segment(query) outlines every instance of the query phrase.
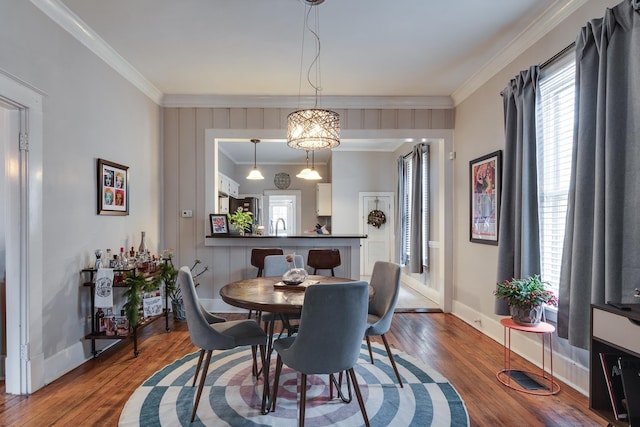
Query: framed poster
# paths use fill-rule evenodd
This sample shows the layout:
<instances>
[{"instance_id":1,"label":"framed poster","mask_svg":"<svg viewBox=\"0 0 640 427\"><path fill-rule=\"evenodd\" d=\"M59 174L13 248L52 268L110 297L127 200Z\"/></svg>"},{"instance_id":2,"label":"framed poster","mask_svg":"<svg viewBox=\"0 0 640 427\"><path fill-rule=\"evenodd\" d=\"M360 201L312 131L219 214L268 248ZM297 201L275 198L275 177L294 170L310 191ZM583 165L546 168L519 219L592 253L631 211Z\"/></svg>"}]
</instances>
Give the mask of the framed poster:
<instances>
[{"instance_id":1,"label":"framed poster","mask_svg":"<svg viewBox=\"0 0 640 427\"><path fill-rule=\"evenodd\" d=\"M226 214L209 214L210 219L211 235L214 236L221 236L229 234L228 219Z\"/></svg>"},{"instance_id":2,"label":"framed poster","mask_svg":"<svg viewBox=\"0 0 640 427\"><path fill-rule=\"evenodd\" d=\"M129 215L129 210L128 167L101 159L97 159L97 213L100 215Z\"/></svg>"},{"instance_id":3,"label":"framed poster","mask_svg":"<svg viewBox=\"0 0 640 427\"><path fill-rule=\"evenodd\" d=\"M498 245L498 237L501 185L502 161L502 151L500 150L470 161L470 241L474 242L494 245Z\"/></svg>"}]
</instances>

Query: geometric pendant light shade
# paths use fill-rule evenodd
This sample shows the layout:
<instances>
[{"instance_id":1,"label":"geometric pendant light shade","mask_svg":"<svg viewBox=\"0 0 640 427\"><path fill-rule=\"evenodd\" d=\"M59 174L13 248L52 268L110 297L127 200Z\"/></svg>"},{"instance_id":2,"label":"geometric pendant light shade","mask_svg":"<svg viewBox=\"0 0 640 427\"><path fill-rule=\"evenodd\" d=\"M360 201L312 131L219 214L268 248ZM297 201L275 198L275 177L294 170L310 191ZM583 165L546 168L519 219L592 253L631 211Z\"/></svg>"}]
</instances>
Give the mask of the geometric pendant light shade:
<instances>
[{"instance_id":1,"label":"geometric pendant light shade","mask_svg":"<svg viewBox=\"0 0 640 427\"><path fill-rule=\"evenodd\" d=\"M296 111L288 114L287 141L288 146L292 148L304 150L314 150L329 149L337 147L340 143L340 121L339 114L330 110L314 108Z\"/></svg>"}]
</instances>

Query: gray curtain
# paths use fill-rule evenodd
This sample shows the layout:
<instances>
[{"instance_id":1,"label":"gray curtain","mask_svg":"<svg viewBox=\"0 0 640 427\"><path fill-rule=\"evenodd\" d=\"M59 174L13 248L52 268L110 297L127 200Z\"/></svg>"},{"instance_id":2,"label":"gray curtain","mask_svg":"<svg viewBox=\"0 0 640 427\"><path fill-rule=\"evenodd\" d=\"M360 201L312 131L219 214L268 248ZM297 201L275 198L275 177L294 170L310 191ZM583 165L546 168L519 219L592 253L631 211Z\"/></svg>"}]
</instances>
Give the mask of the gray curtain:
<instances>
[{"instance_id":1,"label":"gray curtain","mask_svg":"<svg viewBox=\"0 0 640 427\"><path fill-rule=\"evenodd\" d=\"M423 200L428 200L428 188L423 188L423 172L428 175L428 154L429 152L427 144L418 144L414 146L411 156L412 162L412 190L411 221L410 229L412 234L410 246L409 269L411 273L423 273L423 266L428 266L428 253L423 252L424 243L423 234L428 244L428 230L424 230L423 226L423 222L428 224L428 204L423 202Z\"/></svg>"},{"instance_id":2,"label":"gray curtain","mask_svg":"<svg viewBox=\"0 0 640 427\"><path fill-rule=\"evenodd\" d=\"M589 344L590 304L609 301L634 302L633 289L638 286L640 269L640 122L640 1L627 0L608 10L603 18L590 21L581 31L576 42L576 107L572 172L560 282L560 296L558 316L558 335L569 339L570 344L587 349Z\"/></svg>"},{"instance_id":3,"label":"gray curtain","mask_svg":"<svg viewBox=\"0 0 640 427\"><path fill-rule=\"evenodd\" d=\"M402 265L406 265L406 254L404 250L404 240L403 225L406 221L404 214L404 204L403 206L404 195L406 191L405 186L405 181L407 172L405 167L404 156L400 156L398 159L398 187L396 200L397 214L398 221L397 219L395 226L395 231L396 251L398 255L398 262Z\"/></svg>"},{"instance_id":4,"label":"gray curtain","mask_svg":"<svg viewBox=\"0 0 640 427\"><path fill-rule=\"evenodd\" d=\"M497 282L501 282L506 279L519 278L540 273L540 255L536 153L536 94L538 90L539 66L533 66L515 77L502 92L504 108L505 142L499 227L499 240ZM505 299L496 299L495 313L502 316L510 313Z\"/></svg>"}]
</instances>

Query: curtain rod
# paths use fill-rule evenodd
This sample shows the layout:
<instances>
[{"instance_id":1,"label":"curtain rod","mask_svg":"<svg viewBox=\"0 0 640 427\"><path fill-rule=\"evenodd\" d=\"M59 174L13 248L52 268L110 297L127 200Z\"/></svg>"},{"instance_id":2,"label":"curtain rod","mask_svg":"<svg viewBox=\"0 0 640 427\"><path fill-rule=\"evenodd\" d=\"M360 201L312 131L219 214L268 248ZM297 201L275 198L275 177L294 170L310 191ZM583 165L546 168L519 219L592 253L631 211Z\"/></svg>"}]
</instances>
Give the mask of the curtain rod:
<instances>
[{"instance_id":1,"label":"curtain rod","mask_svg":"<svg viewBox=\"0 0 640 427\"><path fill-rule=\"evenodd\" d=\"M412 152L410 152L406 154L402 156L402 157L406 159L407 158L411 156L412 154ZM421 142L421 143L415 145L417 145L428 146L429 144L425 142Z\"/></svg>"},{"instance_id":2,"label":"curtain rod","mask_svg":"<svg viewBox=\"0 0 640 427\"><path fill-rule=\"evenodd\" d=\"M575 48L575 42L572 42L572 43L554 55L546 61L542 63L538 68L543 69L553 63L569 51L574 48Z\"/></svg>"}]
</instances>

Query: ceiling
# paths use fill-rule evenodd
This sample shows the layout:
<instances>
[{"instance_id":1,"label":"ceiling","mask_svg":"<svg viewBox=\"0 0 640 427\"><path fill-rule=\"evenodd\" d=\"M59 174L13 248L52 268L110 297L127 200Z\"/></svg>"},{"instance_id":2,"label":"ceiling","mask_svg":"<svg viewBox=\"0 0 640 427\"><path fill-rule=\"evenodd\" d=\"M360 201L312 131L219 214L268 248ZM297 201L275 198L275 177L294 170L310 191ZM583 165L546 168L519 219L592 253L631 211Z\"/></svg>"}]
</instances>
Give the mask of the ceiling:
<instances>
[{"instance_id":1,"label":"ceiling","mask_svg":"<svg viewBox=\"0 0 640 427\"><path fill-rule=\"evenodd\" d=\"M136 72L147 87L162 95L163 103L192 96L235 97L264 101L270 97L286 97L296 108L303 101L313 100L313 89L306 79L306 74L315 50L310 33L303 31L305 5L302 0L53 0L45 2L57 5L82 32L116 52L116 57ZM345 108L345 100L390 99L424 104L422 108L450 108L473 89L474 80L505 52L534 27L546 27L542 25L579 0L446 0L327 0L316 8L319 13L321 49L320 64L322 90L319 104L328 108ZM252 149L240 151L253 157Z\"/></svg>"}]
</instances>

